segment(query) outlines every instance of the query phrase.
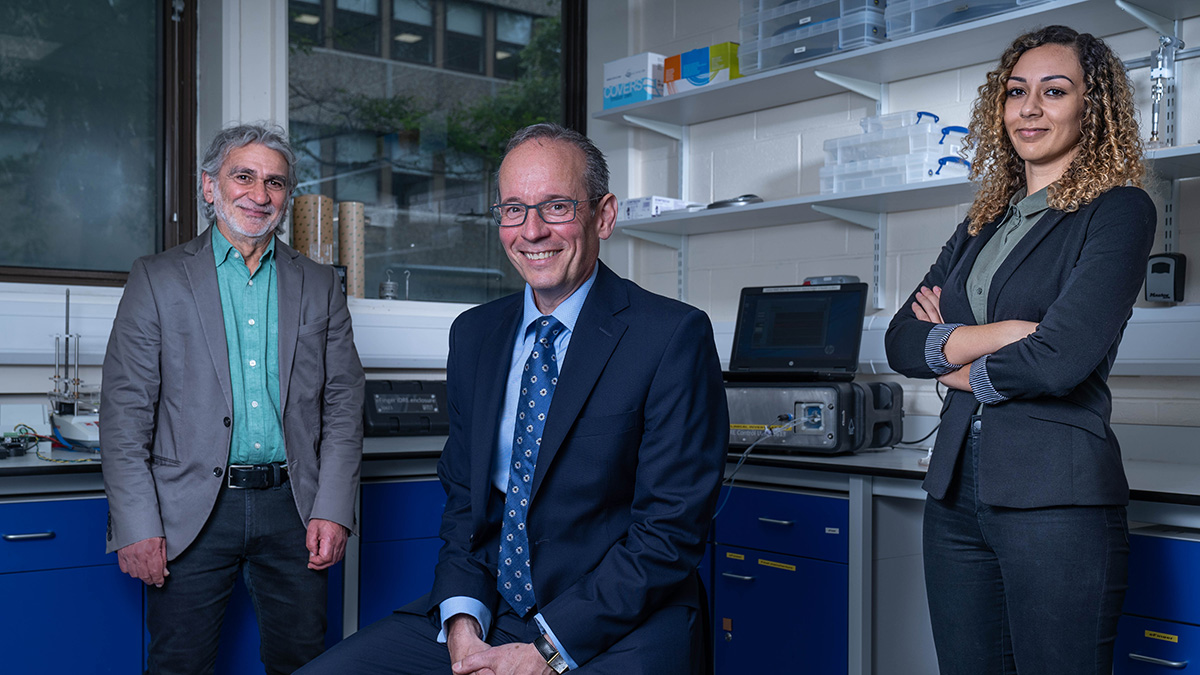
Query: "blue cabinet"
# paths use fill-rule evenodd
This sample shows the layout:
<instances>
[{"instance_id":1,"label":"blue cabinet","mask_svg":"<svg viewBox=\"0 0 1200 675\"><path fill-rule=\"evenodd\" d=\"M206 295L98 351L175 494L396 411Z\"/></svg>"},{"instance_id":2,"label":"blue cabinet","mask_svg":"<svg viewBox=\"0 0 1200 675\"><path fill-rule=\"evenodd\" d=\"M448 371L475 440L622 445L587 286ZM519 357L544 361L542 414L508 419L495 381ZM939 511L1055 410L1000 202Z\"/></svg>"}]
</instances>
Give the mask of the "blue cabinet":
<instances>
[{"instance_id":1,"label":"blue cabinet","mask_svg":"<svg viewBox=\"0 0 1200 675\"><path fill-rule=\"evenodd\" d=\"M359 582L359 628L364 627L429 592L432 586L434 569L442 542L438 534L446 499L439 480L402 482L364 483L362 487L362 537Z\"/></svg>"},{"instance_id":2,"label":"blue cabinet","mask_svg":"<svg viewBox=\"0 0 1200 675\"><path fill-rule=\"evenodd\" d=\"M108 503L102 498L0 504L0 592L9 626L0 633L0 653L4 654L3 671L15 673L141 673L143 661L142 583L120 572L115 555L104 554Z\"/></svg>"},{"instance_id":3,"label":"blue cabinet","mask_svg":"<svg viewBox=\"0 0 1200 675\"><path fill-rule=\"evenodd\" d=\"M735 487L728 504L716 521L713 572L714 663L716 675L727 675L757 670L784 653L800 660L796 672L828 674L848 672L848 501L832 497Z\"/></svg>"},{"instance_id":4,"label":"blue cabinet","mask_svg":"<svg viewBox=\"0 0 1200 675\"><path fill-rule=\"evenodd\" d=\"M1200 668L1200 612L1200 532L1161 526L1134 529L1130 535L1129 583L1114 652L1114 675L1156 675Z\"/></svg>"}]
</instances>

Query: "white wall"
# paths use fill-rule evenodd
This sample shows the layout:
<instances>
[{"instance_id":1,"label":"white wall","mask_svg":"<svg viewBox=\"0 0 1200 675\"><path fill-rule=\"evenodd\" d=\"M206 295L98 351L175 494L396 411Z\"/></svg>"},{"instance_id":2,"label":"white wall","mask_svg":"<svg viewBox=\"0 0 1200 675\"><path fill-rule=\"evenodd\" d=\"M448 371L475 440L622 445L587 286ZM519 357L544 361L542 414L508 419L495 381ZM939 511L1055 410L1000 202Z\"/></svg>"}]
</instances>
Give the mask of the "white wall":
<instances>
[{"instance_id":1,"label":"white wall","mask_svg":"<svg viewBox=\"0 0 1200 675\"><path fill-rule=\"evenodd\" d=\"M703 203L751 192L771 200L819 193L818 172L823 163L822 143L827 139L859 132L858 118L875 113L875 101L846 93L693 125L689 130L688 198ZM735 320L739 290L745 286L797 283L807 276L842 273L872 279L873 237L867 229L834 221L692 236L688 242L686 299L709 313L719 328ZM648 50L668 56L713 43L738 40L739 0L629 0L589 5L589 111L599 112L603 62ZM593 119L588 131L611 159L614 191L620 199L650 195L679 196L678 143L659 135ZM876 314L885 319L920 280L957 223L964 217L967 205L889 214L887 225L885 308ZM1200 426L1200 377L1115 377L1110 380L1116 398L1113 422ZM968 64L931 75L890 83L888 111L933 110L947 123L966 124L975 92L992 64ZM677 255L673 249L617 235L604 252L605 259L628 267L629 276L653 291L676 295ZM1184 181L1177 216L1180 249L1194 261L1185 295L1194 304L1200 297L1200 179ZM1179 62L1179 144L1200 140L1200 58ZM1156 35L1145 28L1107 38L1124 59L1147 56L1157 45ZM940 405L929 383L903 380L909 414L937 414ZM1131 72L1140 110L1149 111L1149 69ZM1189 46L1200 43L1200 18L1184 22L1182 37ZM1148 134L1148 111L1141 122Z\"/></svg>"}]
</instances>

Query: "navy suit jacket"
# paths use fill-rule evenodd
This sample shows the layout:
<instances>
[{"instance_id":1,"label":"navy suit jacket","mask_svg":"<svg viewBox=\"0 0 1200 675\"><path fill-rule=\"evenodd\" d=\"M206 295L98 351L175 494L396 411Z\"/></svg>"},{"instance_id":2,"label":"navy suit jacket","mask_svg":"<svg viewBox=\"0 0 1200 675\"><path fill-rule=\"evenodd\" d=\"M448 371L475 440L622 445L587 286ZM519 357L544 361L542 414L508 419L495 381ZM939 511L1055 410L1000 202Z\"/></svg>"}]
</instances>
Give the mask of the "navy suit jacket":
<instances>
[{"instance_id":1,"label":"navy suit jacket","mask_svg":"<svg viewBox=\"0 0 1200 675\"><path fill-rule=\"evenodd\" d=\"M981 501L989 505L1023 508L1060 505L1111 505L1128 503L1128 490L1118 445L1110 427L1111 394L1106 384L1125 325L1142 284L1156 225L1156 209L1145 191L1131 187L1112 188L1074 213L1050 209L1003 262L992 279L987 302L987 322L1014 319L1038 322L1036 333L997 351L987 360L987 372L996 390L1010 400L984 407L979 454L978 490ZM1002 217L975 236L968 236L966 222L959 226L920 285L943 287L940 309L946 323L975 324L966 293L966 280L981 249L997 230ZM924 488L935 498L945 497L978 400L968 391L950 390L944 402L940 426ZM889 363L898 372L917 379L935 377L924 358L925 343L933 324L917 319L911 309L915 290L894 316L885 338Z\"/></svg>"},{"instance_id":2,"label":"navy suit jacket","mask_svg":"<svg viewBox=\"0 0 1200 675\"><path fill-rule=\"evenodd\" d=\"M697 564L702 552L727 454L728 412L710 321L702 311L643 290L602 265L580 313L548 415L535 471L528 517L532 575L539 610L572 657L581 665L609 648L657 610L672 603L698 607ZM464 312L452 325L447 369L450 433L437 470L448 496L440 534L443 540L428 611L450 596L475 597L496 614L504 605L495 587L502 495L489 481L501 410L514 340L523 311L523 295L519 293Z\"/></svg>"}]
</instances>

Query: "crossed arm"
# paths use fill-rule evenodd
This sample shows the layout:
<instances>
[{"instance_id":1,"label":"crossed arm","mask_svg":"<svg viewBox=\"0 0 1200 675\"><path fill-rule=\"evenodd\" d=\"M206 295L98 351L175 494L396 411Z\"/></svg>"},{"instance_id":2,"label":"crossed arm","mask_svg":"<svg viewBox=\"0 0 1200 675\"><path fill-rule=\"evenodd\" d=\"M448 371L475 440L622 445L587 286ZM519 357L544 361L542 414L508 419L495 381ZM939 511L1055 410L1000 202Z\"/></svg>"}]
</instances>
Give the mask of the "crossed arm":
<instances>
[{"instance_id":1,"label":"crossed arm","mask_svg":"<svg viewBox=\"0 0 1200 675\"><path fill-rule=\"evenodd\" d=\"M948 362L962 367L938 377L938 381L950 388L972 392L969 379L970 367L976 360L1024 338L1036 331L1038 323L1019 320L1005 320L988 324L959 326L952 331L943 348L943 352ZM936 324L944 324L940 309L941 288L937 286L930 288L922 286L916 294L911 308L917 319Z\"/></svg>"}]
</instances>

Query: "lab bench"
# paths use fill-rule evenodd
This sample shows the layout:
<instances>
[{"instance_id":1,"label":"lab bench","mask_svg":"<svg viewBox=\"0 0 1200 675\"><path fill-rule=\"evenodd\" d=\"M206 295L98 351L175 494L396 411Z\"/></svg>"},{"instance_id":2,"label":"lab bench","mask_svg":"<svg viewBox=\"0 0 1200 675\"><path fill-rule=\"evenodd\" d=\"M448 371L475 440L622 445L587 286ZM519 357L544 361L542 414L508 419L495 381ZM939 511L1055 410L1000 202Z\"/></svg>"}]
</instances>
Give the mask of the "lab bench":
<instances>
[{"instance_id":1,"label":"lab bench","mask_svg":"<svg viewBox=\"0 0 1200 675\"><path fill-rule=\"evenodd\" d=\"M835 456L752 454L720 498L729 498L717 519L702 569L706 575L717 672L740 672L747 662L785 663L790 656L821 664L819 672L874 673L937 672L926 610L921 557L923 450L890 449ZM0 534L55 532L54 540L0 541L0 590L15 601L6 604L25 631L8 631L0 641L8 654L26 655L44 668L77 653L109 656L116 672L131 672L124 664L144 659L140 584L120 573L114 555L103 555L106 507L98 464L52 464L28 457L0 460ZM444 495L436 478L436 463L445 437L365 438L362 476L360 533L348 543L343 579L331 578L331 643L428 591L440 542L437 532ZM1114 425L1122 444L1131 490L1130 521L1200 531L1200 462L1193 428ZM1165 553L1142 544L1135 528L1129 597L1118 643L1117 673L1171 672L1125 653L1177 662L1192 640L1191 615L1162 600L1164 586L1141 582L1180 568L1179 555L1200 557L1200 541L1167 542ZM235 597L232 618L223 637L223 659L257 663L257 636L252 612ZM764 655L764 637L786 646L786 654ZM84 649L62 649L59 640L68 625L73 646L84 642ZM1146 653L1145 644L1166 649Z\"/></svg>"}]
</instances>

